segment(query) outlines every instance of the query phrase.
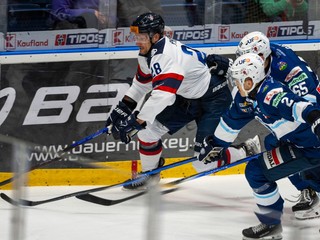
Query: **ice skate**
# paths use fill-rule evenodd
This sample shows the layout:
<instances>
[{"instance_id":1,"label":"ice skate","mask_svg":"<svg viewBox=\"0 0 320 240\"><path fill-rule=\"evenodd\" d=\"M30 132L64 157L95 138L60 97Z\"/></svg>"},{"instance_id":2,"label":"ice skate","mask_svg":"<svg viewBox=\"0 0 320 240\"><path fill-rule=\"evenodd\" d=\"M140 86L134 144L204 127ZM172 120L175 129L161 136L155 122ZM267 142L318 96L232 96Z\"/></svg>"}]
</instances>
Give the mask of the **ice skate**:
<instances>
[{"instance_id":1,"label":"ice skate","mask_svg":"<svg viewBox=\"0 0 320 240\"><path fill-rule=\"evenodd\" d=\"M245 150L246 154L246 156L251 156L257 154L261 152L261 146L260 139L258 135L255 136L255 137L247 139L245 142L238 145L233 145L234 147L239 149L242 148Z\"/></svg>"},{"instance_id":2,"label":"ice skate","mask_svg":"<svg viewBox=\"0 0 320 240\"><path fill-rule=\"evenodd\" d=\"M259 225L245 229L242 232L243 236L243 240L250 240L254 239L267 240L281 240L282 238L282 228L281 224L275 225L268 225L261 223Z\"/></svg>"},{"instance_id":3,"label":"ice skate","mask_svg":"<svg viewBox=\"0 0 320 240\"><path fill-rule=\"evenodd\" d=\"M149 185L151 185L151 183L158 183L160 180L160 173L156 173L158 174L145 175L147 176L141 177L141 180L137 180L137 181L132 183L128 185L123 186L123 190L128 191L142 191L147 190ZM163 166L165 162L164 158L160 157L158 168Z\"/></svg>"},{"instance_id":4,"label":"ice skate","mask_svg":"<svg viewBox=\"0 0 320 240\"><path fill-rule=\"evenodd\" d=\"M301 195L300 196L297 204L292 207L292 211L293 211L296 218L300 220L311 219L320 217L320 203L319 198L317 194L313 189L309 188L301 191Z\"/></svg>"}]
</instances>

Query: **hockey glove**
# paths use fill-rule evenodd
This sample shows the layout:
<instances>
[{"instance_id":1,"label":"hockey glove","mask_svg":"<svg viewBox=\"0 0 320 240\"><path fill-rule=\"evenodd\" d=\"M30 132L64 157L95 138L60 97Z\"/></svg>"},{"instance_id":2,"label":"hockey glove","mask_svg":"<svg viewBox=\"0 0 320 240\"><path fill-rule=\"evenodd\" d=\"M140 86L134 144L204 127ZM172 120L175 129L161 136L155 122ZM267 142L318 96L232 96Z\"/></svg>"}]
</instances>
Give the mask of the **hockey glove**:
<instances>
[{"instance_id":1,"label":"hockey glove","mask_svg":"<svg viewBox=\"0 0 320 240\"><path fill-rule=\"evenodd\" d=\"M108 126L112 125L111 131L113 136L116 140L120 139L119 126L118 126L122 120L123 121L129 117L132 112L133 111L129 109L126 104L121 101L120 101L118 105L114 108L106 122L106 126L108 127Z\"/></svg>"},{"instance_id":2,"label":"hockey glove","mask_svg":"<svg viewBox=\"0 0 320 240\"><path fill-rule=\"evenodd\" d=\"M219 55L213 54L211 54L206 57L206 62L211 74L213 75L226 76L228 72L229 67L233 64L233 60Z\"/></svg>"},{"instance_id":3,"label":"hockey glove","mask_svg":"<svg viewBox=\"0 0 320 240\"><path fill-rule=\"evenodd\" d=\"M131 114L128 118L124 120L120 120L119 124L117 126L118 130L120 134L120 138L122 142L126 144L130 142L131 141L131 137L133 136L139 131L145 128L145 123L144 125L140 125L137 121L136 115L137 116L139 112L136 111L135 113Z\"/></svg>"},{"instance_id":4,"label":"hockey glove","mask_svg":"<svg viewBox=\"0 0 320 240\"><path fill-rule=\"evenodd\" d=\"M312 110L307 117L307 122L311 125L311 129L312 131L318 138L320 141L320 110Z\"/></svg>"},{"instance_id":5,"label":"hockey glove","mask_svg":"<svg viewBox=\"0 0 320 240\"><path fill-rule=\"evenodd\" d=\"M205 164L216 161L221 160L223 147L220 147L214 146L215 144L212 136L208 136L204 139L202 148L200 151L199 158L198 156L199 160Z\"/></svg>"},{"instance_id":6,"label":"hockey glove","mask_svg":"<svg viewBox=\"0 0 320 240\"><path fill-rule=\"evenodd\" d=\"M318 138L320 141L320 117L314 121L311 127L312 131Z\"/></svg>"}]
</instances>

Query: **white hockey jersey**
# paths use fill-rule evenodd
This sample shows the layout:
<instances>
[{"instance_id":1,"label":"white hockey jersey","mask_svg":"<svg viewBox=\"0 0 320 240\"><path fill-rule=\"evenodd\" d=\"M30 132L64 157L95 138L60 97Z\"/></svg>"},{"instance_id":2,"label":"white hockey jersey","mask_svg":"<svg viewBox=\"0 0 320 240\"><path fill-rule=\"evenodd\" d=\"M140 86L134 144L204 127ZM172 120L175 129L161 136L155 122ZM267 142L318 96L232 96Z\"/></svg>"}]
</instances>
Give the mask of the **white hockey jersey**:
<instances>
[{"instance_id":1,"label":"white hockey jersey","mask_svg":"<svg viewBox=\"0 0 320 240\"><path fill-rule=\"evenodd\" d=\"M132 87L125 94L137 102L147 93L151 91L151 95L145 103L140 111L138 118L148 122L153 123L157 115L168 106L172 105L175 102L176 94L188 99L196 99L202 97L207 90L209 86L211 75L206 64L206 54L182 44L178 41L163 37L152 48L148 57L138 55L138 69L133 81Z\"/></svg>"}]
</instances>

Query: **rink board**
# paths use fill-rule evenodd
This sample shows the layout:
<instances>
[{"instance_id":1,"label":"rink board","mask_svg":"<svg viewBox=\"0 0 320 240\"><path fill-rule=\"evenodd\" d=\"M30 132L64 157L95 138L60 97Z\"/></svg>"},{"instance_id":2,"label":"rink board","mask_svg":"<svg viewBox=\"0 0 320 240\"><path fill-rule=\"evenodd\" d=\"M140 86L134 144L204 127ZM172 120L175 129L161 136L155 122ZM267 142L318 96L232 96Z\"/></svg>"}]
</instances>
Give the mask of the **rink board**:
<instances>
[{"instance_id":1,"label":"rink board","mask_svg":"<svg viewBox=\"0 0 320 240\"><path fill-rule=\"evenodd\" d=\"M119 183L128 179L137 171L137 172L141 171L140 161L120 161L122 162L106 163L102 163L100 164L102 168L98 169L40 169L32 171L27 176L27 180L26 185L31 186L62 186L91 185L106 185ZM196 174L196 172L192 166L192 162L187 164L170 169L161 172L161 178L180 178ZM232 168L230 168L215 174L216 175L244 174L245 163ZM4 173L0 175L0 182L12 176L12 173ZM183 160L183 158L171 158L166 160L166 164L168 164ZM1 187L0 189L12 189L12 183Z\"/></svg>"}]
</instances>

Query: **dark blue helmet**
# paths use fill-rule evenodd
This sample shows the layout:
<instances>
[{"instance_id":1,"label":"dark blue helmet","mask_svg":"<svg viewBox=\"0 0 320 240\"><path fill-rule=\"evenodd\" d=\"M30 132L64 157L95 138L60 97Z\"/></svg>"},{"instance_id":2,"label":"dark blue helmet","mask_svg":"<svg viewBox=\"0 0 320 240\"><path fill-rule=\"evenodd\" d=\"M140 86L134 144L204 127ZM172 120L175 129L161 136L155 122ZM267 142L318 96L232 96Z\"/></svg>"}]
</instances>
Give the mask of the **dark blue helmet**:
<instances>
[{"instance_id":1,"label":"dark blue helmet","mask_svg":"<svg viewBox=\"0 0 320 240\"><path fill-rule=\"evenodd\" d=\"M154 34L159 33L161 37L163 36L165 24L164 21L160 15L150 12L139 15L136 20L135 19L130 27L130 31L136 33L148 33L148 34L151 38Z\"/></svg>"}]
</instances>

